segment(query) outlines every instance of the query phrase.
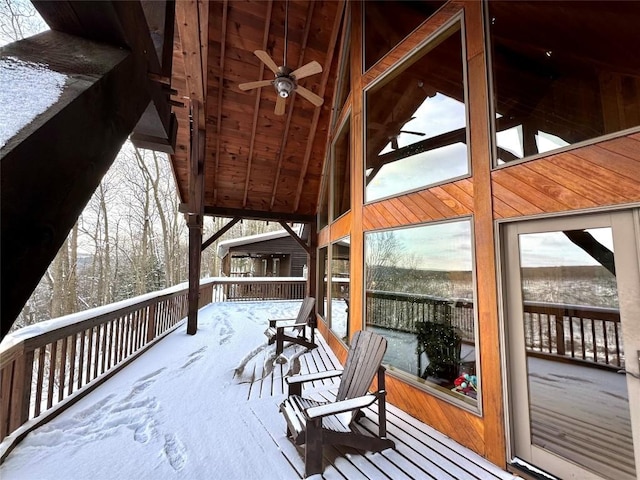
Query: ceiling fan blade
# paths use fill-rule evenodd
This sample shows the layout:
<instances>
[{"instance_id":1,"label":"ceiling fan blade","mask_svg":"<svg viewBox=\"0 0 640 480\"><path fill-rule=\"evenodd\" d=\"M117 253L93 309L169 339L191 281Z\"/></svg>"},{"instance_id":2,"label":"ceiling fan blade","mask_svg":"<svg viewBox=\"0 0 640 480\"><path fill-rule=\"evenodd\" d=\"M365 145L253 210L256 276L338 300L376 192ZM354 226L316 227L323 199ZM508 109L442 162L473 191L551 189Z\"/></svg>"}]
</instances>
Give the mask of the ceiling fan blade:
<instances>
[{"instance_id":1,"label":"ceiling fan blade","mask_svg":"<svg viewBox=\"0 0 640 480\"><path fill-rule=\"evenodd\" d=\"M243 83L238 85L238 88L243 91L244 91L265 86L272 84L273 80L260 80L262 81L258 81Z\"/></svg>"},{"instance_id":2,"label":"ceiling fan blade","mask_svg":"<svg viewBox=\"0 0 640 480\"><path fill-rule=\"evenodd\" d=\"M255 50L254 53L274 74L278 74L278 67L274 60L270 56L266 51L260 50Z\"/></svg>"},{"instance_id":3,"label":"ceiling fan blade","mask_svg":"<svg viewBox=\"0 0 640 480\"><path fill-rule=\"evenodd\" d=\"M412 131L400 130L399 134L400 133L410 134L414 135L423 136L427 135L425 133Z\"/></svg>"},{"instance_id":4,"label":"ceiling fan blade","mask_svg":"<svg viewBox=\"0 0 640 480\"><path fill-rule=\"evenodd\" d=\"M295 77L297 81L298 80L322 72L322 66L316 61L312 61L292 72L291 76Z\"/></svg>"},{"instance_id":5,"label":"ceiling fan blade","mask_svg":"<svg viewBox=\"0 0 640 480\"><path fill-rule=\"evenodd\" d=\"M298 85L295 90L298 93L313 104L318 107L322 105L324 101L322 97L319 96L307 89L303 87Z\"/></svg>"},{"instance_id":6,"label":"ceiling fan blade","mask_svg":"<svg viewBox=\"0 0 640 480\"><path fill-rule=\"evenodd\" d=\"M279 116L284 115L285 111L286 99L278 95L276 101L274 113Z\"/></svg>"}]
</instances>

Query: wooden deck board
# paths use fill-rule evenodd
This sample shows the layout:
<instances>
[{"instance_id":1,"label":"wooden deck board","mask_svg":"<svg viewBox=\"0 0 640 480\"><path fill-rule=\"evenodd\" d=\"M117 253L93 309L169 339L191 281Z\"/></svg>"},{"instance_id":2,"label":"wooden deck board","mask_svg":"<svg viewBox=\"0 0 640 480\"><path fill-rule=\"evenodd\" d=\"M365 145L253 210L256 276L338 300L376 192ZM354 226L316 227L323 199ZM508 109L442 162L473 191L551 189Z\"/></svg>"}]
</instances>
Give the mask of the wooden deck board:
<instances>
[{"instance_id":1,"label":"wooden deck board","mask_svg":"<svg viewBox=\"0 0 640 480\"><path fill-rule=\"evenodd\" d=\"M446 480L488 480L515 479L515 476L500 469L483 458L397 408L387 404L387 434L396 444L396 448L377 453L361 451L345 447L325 447L323 457L324 466L323 479L374 480L384 479L401 480L423 479ZM318 348L303 353L300 346L286 346L281 362L271 370L267 364L271 349L265 348L255 360L255 372L252 383L238 383L239 387L246 388L250 410L272 439L276 450L285 457L291 468L292 478L302 478L304 470L304 448L294 446L286 436L286 424L279 411L279 405L286 395L284 378L295 370L295 358L299 359L299 373L309 373L342 368L339 362L319 333L317 338ZM338 381L324 381L305 386L304 394L320 399L334 399L337 391ZM378 413L375 405L365 410L367 418L360 423L370 431L375 432L378 427Z\"/></svg>"}]
</instances>

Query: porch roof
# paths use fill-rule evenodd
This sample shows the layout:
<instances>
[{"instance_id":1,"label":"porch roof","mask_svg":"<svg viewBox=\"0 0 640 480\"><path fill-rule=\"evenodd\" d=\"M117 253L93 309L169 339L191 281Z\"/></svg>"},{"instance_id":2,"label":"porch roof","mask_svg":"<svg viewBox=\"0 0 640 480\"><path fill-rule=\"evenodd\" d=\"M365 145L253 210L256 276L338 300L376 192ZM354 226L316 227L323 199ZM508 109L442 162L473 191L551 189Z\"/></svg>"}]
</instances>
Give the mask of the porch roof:
<instances>
[{"instance_id":1,"label":"porch roof","mask_svg":"<svg viewBox=\"0 0 640 480\"><path fill-rule=\"evenodd\" d=\"M160 343L53 420L29 434L0 467L1 478L90 478L94 479L166 477L177 474L180 478L272 478L285 479L302 477L303 459L285 435L286 426L278 411L278 403L284 398L283 379L291 367L305 371L334 368L340 364L321 338L321 347L308 354L289 346L284 352L289 361L264 372L265 361L272 353L262 333L269 317L291 316L299 307L299 301L245 303L214 303L202 310L199 334L194 337L185 335L183 329L176 330ZM324 478L365 478L510 479L515 478L391 405L388 414L388 432L398 445L397 450L373 454L350 450L326 450ZM335 392L333 384L313 385L307 394L331 396ZM377 422L376 411L367 411L368 422Z\"/></svg>"}]
</instances>

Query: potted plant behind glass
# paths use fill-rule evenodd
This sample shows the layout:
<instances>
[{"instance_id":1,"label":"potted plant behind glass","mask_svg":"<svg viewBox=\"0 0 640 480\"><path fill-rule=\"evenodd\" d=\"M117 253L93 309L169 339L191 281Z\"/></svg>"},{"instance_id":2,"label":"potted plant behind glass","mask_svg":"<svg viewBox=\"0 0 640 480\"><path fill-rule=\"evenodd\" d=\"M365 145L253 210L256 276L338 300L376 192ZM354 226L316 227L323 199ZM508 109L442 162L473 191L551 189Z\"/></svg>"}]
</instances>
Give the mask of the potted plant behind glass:
<instances>
[{"instance_id":1,"label":"potted plant behind glass","mask_svg":"<svg viewBox=\"0 0 640 480\"><path fill-rule=\"evenodd\" d=\"M429 380L439 384L452 384L458 376L461 363L461 354L462 338L459 330L451 324L452 308L449 302L442 300L433 305L433 314L431 320L416 322L417 338L417 348L419 371L421 378ZM427 356L429 363L421 373L421 357L423 353Z\"/></svg>"}]
</instances>

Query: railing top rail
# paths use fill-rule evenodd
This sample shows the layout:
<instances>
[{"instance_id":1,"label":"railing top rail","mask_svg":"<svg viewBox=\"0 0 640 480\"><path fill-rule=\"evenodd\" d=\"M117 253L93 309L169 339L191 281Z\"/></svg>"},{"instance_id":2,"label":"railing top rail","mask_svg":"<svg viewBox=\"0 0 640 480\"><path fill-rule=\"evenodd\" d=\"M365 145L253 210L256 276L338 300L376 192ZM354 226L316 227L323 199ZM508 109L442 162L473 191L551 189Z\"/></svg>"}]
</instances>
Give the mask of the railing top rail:
<instances>
[{"instance_id":1,"label":"railing top rail","mask_svg":"<svg viewBox=\"0 0 640 480\"><path fill-rule=\"evenodd\" d=\"M305 277L213 277L209 279L212 283L224 285L225 284L230 284L273 283L295 283L306 282Z\"/></svg>"},{"instance_id":2,"label":"railing top rail","mask_svg":"<svg viewBox=\"0 0 640 480\"><path fill-rule=\"evenodd\" d=\"M50 336L52 332L56 332L62 336L70 335L87 329L99 324L106 319L118 317L140 309L163 300L171 298L185 292L189 284L185 282L163 290L145 294L129 299L41 322L23 328L6 336L0 344L0 354L4 354L8 350L22 343L25 348L36 348L47 343L46 339ZM212 283L208 281L202 284Z\"/></svg>"},{"instance_id":3,"label":"railing top rail","mask_svg":"<svg viewBox=\"0 0 640 480\"><path fill-rule=\"evenodd\" d=\"M620 321L620 310L615 308L591 306L568 304L540 302L524 301L524 311L530 313L547 313L564 316L586 317L614 321Z\"/></svg>"},{"instance_id":4,"label":"railing top rail","mask_svg":"<svg viewBox=\"0 0 640 480\"><path fill-rule=\"evenodd\" d=\"M367 290L366 295L371 297L393 299L400 299L412 301L421 301L438 302L452 304L471 304L474 302L470 299L460 298L447 298L433 295L412 293L383 291L381 290Z\"/></svg>"},{"instance_id":5,"label":"railing top rail","mask_svg":"<svg viewBox=\"0 0 640 480\"><path fill-rule=\"evenodd\" d=\"M1 359L0 364L4 364L18 352L34 349L47 344L56 339L65 337L86 330L111 319L119 317L182 294L188 290L188 281L159 291L145 294L129 299L37 323L21 329L6 336L0 344L0 351ZM224 277L211 277L200 280L200 287L217 284L260 283L297 283L306 279L299 277L252 277L243 279Z\"/></svg>"}]
</instances>

